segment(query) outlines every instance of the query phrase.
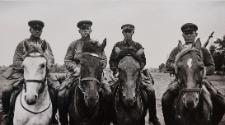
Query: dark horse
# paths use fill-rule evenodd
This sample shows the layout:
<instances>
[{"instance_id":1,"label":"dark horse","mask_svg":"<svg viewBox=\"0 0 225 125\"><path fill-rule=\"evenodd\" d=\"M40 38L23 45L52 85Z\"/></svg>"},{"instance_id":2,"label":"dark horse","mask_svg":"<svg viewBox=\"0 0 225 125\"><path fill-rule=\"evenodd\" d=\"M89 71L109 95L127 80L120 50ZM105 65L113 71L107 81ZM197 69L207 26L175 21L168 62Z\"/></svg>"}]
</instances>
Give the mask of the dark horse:
<instances>
[{"instance_id":1,"label":"dark horse","mask_svg":"<svg viewBox=\"0 0 225 125\"><path fill-rule=\"evenodd\" d=\"M101 79L102 74L103 70L102 65L103 65L102 61L102 57L100 56L103 52L106 45L105 39L101 45L99 45L96 43L85 43L85 44L82 50L84 52L76 57L75 56L76 63L80 65L80 76L77 80L73 81L75 82L74 86L71 87L71 92L69 95L70 101L68 115L69 113L69 124L72 125L106 125L110 123L106 121L107 117L106 119L107 114L105 114L106 110L105 101L105 97L101 87L102 86ZM66 123L62 123L63 125Z\"/></svg>"},{"instance_id":2,"label":"dark horse","mask_svg":"<svg viewBox=\"0 0 225 125\"><path fill-rule=\"evenodd\" d=\"M206 73L204 66L203 60L203 56L201 50L201 43L197 39L196 43L193 44L191 48L187 48L182 50L181 51L176 57L175 66L175 71L176 77L179 83L180 87L179 95L176 98L174 104L175 108L173 125L213 125L212 122L212 112L213 108L212 103L209 92L207 90L203 83L203 79Z\"/></svg>"},{"instance_id":3,"label":"dark horse","mask_svg":"<svg viewBox=\"0 0 225 125\"><path fill-rule=\"evenodd\" d=\"M120 53L121 57L117 57L120 59L118 66L119 70L119 78L117 82L113 87L113 101L112 114L112 118L114 125L144 125L145 123L145 118L147 111L148 107L149 108L147 103L149 102L146 92L144 91L140 85L141 80L140 71L141 71L139 62L138 61L138 55L142 55L140 54L143 53L143 48L136 52L138 53L129 54L125 51L121 51L119 48L115 48L116 52Z\"/></svg>"}]
</instances>

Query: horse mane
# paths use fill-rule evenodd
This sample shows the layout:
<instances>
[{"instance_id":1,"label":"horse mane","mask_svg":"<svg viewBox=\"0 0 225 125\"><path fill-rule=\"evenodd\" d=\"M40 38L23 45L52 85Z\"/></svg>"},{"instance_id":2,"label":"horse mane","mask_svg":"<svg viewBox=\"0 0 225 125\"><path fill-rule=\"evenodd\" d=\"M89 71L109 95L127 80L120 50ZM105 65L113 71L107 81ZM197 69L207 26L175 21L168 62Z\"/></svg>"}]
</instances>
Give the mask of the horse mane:
<instances>
[{"instance_id":1,"label":"horse mane","mask_svg":"<svg viewBox=\"0 0 225 125\"><path fill-rule=\"evenodd\" d=\"M192 47L190 48L181 50L176 56L175 59L175 74L177 71L177 64L180 58L184 56L186 54L190 52L197 52L200 57L203 58L203 55L201 51L194 47Z\"/></svg>"},{"instance_id":2,"label":"horse mane","mask_svg":"<svg viewBox=\"0 0 225 125\"><path fill-rule=\"evenodd\" d=\"M141 62L141 57L137 55L135 50L133 49L127 48L129 49L125 49L121 51L118 55L117 59L120 60L124 57L128 55L132 56L133 58L139 62Z\"/></svg>"}]
</instances>

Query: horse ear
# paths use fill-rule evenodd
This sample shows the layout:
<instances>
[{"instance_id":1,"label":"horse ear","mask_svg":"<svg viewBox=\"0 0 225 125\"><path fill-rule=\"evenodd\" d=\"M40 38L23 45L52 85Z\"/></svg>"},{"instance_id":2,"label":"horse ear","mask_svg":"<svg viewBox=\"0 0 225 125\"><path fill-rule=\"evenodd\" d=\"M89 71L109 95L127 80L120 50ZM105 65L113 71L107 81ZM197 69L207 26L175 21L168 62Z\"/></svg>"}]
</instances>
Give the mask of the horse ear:
<instances>
[{"instance_id":1,"label":"horse ear","mask_svg":"<svg viewBox=\"0 0 225 125\"><path fill-rule=\"evenodd\" d=\"M100 46L100 47L102 50L103 51L106 46L107 42L106 38L105 38Z\"/></svg>"},{"instance_id":2,"label":"horse ear","mask_svg":"<svg viewBox=\"0 0 225 125\"><path fill-rule=\"evenodd\" d=\"M43 51L44 53L47 49L47 44L45 40L44 40L41 46L41 48Z\"/></svg>"},{"instance_id":3,"label":"horse ear","mask_svg":"<svg viewBox=\"0 0 225 125\"><path fill-rule=\"evenodd\" d=\"M144 48L142 48L140 49L136 52L137 57L138 56L139 56L143 54L144 52Z\"/></svg>"},{"instance_id":4,"label":"horse ear","mask_svg":"<svg viewBox=\"0 0 225 125\"><path fill-rule=\"evenodd\" d=\"M199 49L200 51L202 44L201 46L200 38L198 38L195 43L195 48Z\"/></svg>"},{"instance_id":5,"label":"horse ear","mask_svg":"<svg viewBox=\"0 0 225 125\"><path fill-rule=\"evenodd\" d=\"M29 46L26 41L24 43L24 48L25 52L29 52L28 51Z\"/></svg>"},{"instance_id":6,"label":"horse ear","mask_svg":"<svg viewBox=\"0 0 225 125\"><path fill-rule=\"evenodd\" d=\"M119 47L115 47L114 49L117 55L118 54L122 51L121 50Z\"/></svg>"},{"instance_id":7,"label":"horse ear","mask_svg":"<svg viewBox=\"0 0 225 125\"><path fill-rule=\"evenodd\" d=\"M178 46L177 46L179 50L182 50L183 46L181 40L178 41Z\"/></svg>"}]
</instances>

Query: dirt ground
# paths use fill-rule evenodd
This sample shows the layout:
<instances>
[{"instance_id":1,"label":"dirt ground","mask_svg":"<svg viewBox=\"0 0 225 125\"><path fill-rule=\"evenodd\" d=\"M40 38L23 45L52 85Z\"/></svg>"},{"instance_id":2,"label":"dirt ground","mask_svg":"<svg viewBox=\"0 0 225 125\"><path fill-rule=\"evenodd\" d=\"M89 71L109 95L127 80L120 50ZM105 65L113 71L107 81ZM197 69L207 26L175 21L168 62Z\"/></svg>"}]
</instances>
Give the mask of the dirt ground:
<instances>
[{"instance_id":1,"label":"dirt ground","mask_svg":"<svg viewBox=\"0 0 225 125\"><path fill-rule=\"evenodd\" d=\"M161 106L161 98L163 93L165 92L168 85L168 84L175 78L168 75L170 74L162 73L152 73L155 83L154 87L155 87L157 102L157 110L158 116L162 124L163 125L165 125L162 113ZM225 82L222 81L225 81L225 76L221 77L223 76L217 77L219 76L211 76L208 78L212 81L216 88L218 88L224 95L225 97ZM2 90L2 89L4 86L4 84L2 84L3 79L2 81L1 76L0 79L0 94ZM223 119L219 125L225 125L225 115ZM148 125L147 118L146 116L146 125ZM0 109L0 115L1 113L1 107ZM1 93L0 96L1 98ZM0 103L1 105L1 101Z\"/></svg>"}]
</instances>

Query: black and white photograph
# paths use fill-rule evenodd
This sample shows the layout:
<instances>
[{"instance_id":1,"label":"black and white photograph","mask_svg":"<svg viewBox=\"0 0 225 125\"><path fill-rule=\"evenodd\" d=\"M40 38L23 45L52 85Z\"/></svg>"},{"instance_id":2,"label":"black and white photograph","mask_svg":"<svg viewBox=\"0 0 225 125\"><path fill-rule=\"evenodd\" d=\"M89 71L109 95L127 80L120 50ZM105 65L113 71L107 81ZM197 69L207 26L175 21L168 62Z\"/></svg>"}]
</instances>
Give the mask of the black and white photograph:
<instances>
[{"instance_id":1,"label":"black and white photograph","mask_svg":"<svg viewBox=\"0 0 225 125\"><path fill-rule=\"evenodd\" d=\"M225 0L0 0L0 125L225 125L225 4Z\"/></svg>"}]
</instances>

